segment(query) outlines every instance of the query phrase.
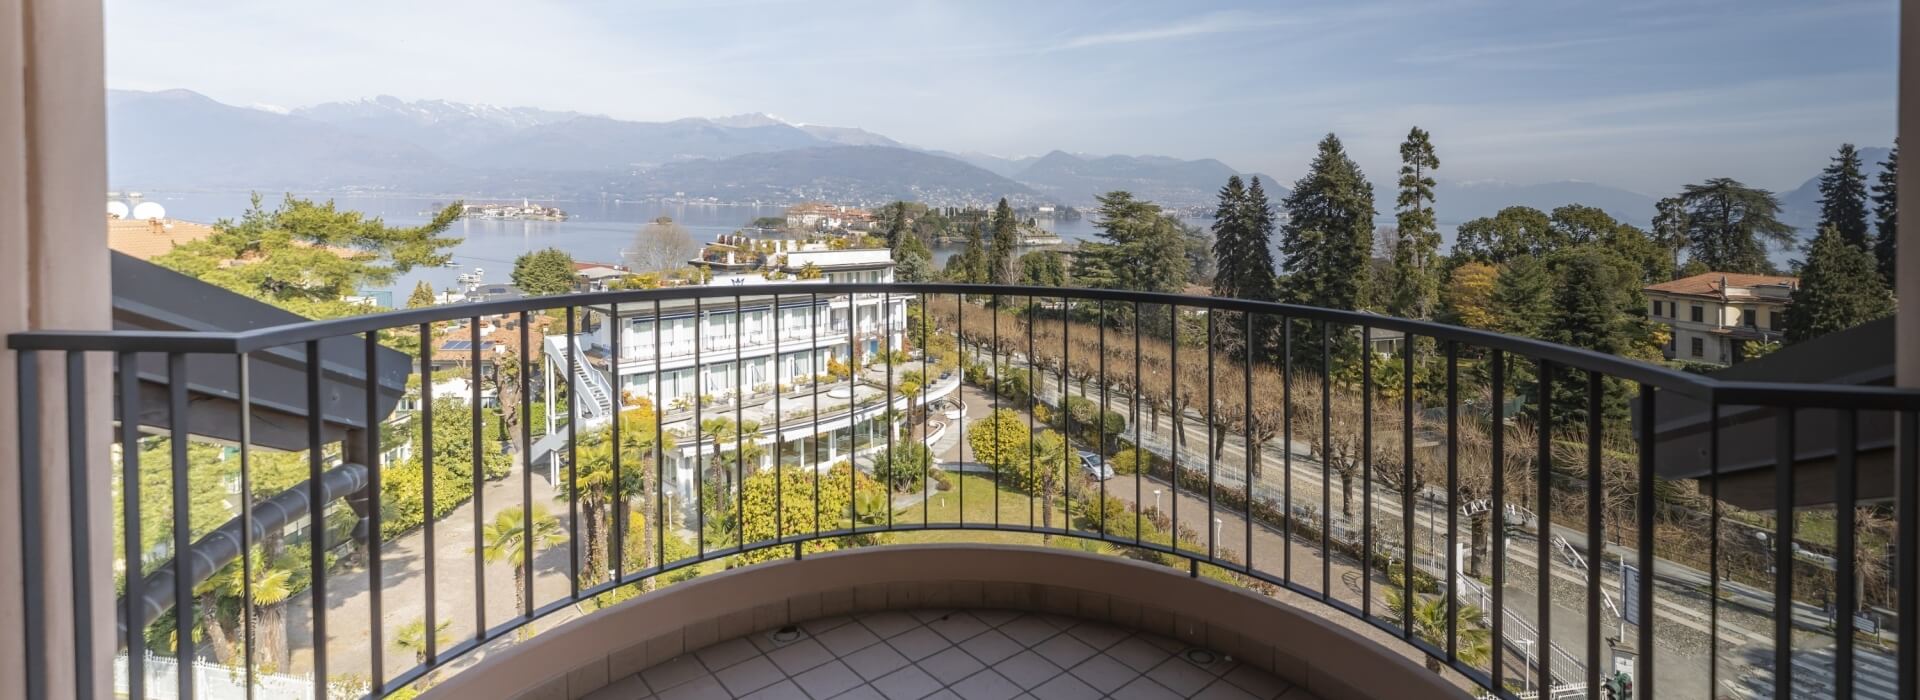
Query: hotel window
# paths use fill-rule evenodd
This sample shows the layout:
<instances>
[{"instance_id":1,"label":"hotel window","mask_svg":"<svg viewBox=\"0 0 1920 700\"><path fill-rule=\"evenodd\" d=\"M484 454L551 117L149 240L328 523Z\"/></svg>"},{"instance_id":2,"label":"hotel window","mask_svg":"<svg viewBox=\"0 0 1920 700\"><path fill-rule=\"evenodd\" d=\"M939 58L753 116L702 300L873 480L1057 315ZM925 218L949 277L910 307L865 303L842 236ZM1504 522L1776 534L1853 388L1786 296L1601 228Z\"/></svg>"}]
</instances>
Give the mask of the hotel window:
<instances>
[{"instance_id":1,"label":"hotel window","mask_svg":"<svg viewBox=\"0 0 1920 700\"><path fill-rule=\"evenodd\" d=\"M1662 302L1657 300L1651 303L1651 314L1656 317L1660 316L1662 311Z\"/></svg>"},{"instance_id":2,"label":"hotel window","mask_svg":"<svg viewBox=\"0 0 1920 700\"><path fill-rule=\"evenodd\" d=\"M1700 305L1696 304L1691 306L1690 315L1690 321L1698 323L1704 321L1704 308Z\"/></svg>"},{"instance_id":3,"label":"hotel window","mask_svg":"<svg viewBox=\"0 0 1920 700\"><path fill-rule=\"evenodd\" d=\"M1700 357L1704 356L1704 343L1702 338L1695 337L1690 340L1690 347L1692 356L1696 357Z\"/></svg>"},{"instance_id":4,"label":"hotel window","mask_svg":"<svg viewBox=\"0 0 1920 700\"><path fill-rule=\"evenodd\" d=\"M1782 312L1778 311L1769 311L1769 319L1768 328L1772 330L1783 330L1784 326L1784 320Z\"/></svg>"},{"instance_id":5,"label":"hotel window","mask_svg":"<svg viewBox=\"0 0 1920 700\"><path fill-rule=\"evenodd\" d=\"M1745 309L1741 311L1741 325L1748 327L1757 327L1757 311L1752 309Z\"/></svg>"}]
</instances>

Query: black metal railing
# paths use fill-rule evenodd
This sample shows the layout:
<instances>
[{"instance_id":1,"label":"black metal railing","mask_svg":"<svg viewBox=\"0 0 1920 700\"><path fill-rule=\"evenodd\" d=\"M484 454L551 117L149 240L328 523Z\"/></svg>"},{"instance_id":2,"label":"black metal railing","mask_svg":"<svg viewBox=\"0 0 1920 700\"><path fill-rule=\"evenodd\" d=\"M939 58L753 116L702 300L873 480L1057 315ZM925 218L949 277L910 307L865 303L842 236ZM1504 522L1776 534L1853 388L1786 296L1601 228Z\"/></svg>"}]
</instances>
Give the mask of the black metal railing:
<instances>
[{"instance_id":1,"label":"black metal railing","mask_svg":"<svg viewBox=\"0 0 1920 700\"><path fill-rule=\"evenodd\" d=\"M70 479L76 539L102 524L116 529L120 693L145 698L159 651L176 659L169 696L196 697L195 660L233 666L248 697L294 681L316 698L347 691L380 697L423 680L474 651L614 599L718 567L965 530L982 539L1046 543L1056 537L1269 593L1296 595L1399 641L1433 667L1497 697L1603 697L1628 681L1635 697L1916 697L1915 585L1920 523L1914 451L1869 450L1864 425L1892 431L1904 445L1920 434L1920 392L1882 387L1723 381L1586 350L1441 324L1274 303L1102 290L933 284L798 284L605 292L419 309L229 333L49 331L15 334L22 407L37 404L41 362L66 361L70 465L40 464L38 415L21 411L23 494L40 494L39 479ZM109 428L84 424L88 352L115 356L118 471L86 463L84 446ZM1723 465L1723 435L1737 419L1778 441L1767 459ZM32 577L27 580L27 650L68 612L46 610ZM612 390L611 418L584 417L578 378ZM82 495L106 480L122 503L117 513L88 513ZM256 387L262 363L301 369L301 386ZM651 322L650 356L621 357L633 321ZM534 328L567 336L564 354L535 357ZM29 496L19 509L27 543L38 542L41 506ZM71 612L85 669L92 615L85 604ZM29 657L29 688L45 689L46 664ZM74 557L79 587L108 583ZM1675 461L1709 478L1665 478ZM37 568L45 553L28 546L21 565ZM233 432L225 450L195 439ZM413 408L396 410L390 394L405 391ZM554 516L536 491L567 504ZM489 336L512 350L482 355ZM808 331L781 328L795 310Z\"/></svg>"}]
</instances>

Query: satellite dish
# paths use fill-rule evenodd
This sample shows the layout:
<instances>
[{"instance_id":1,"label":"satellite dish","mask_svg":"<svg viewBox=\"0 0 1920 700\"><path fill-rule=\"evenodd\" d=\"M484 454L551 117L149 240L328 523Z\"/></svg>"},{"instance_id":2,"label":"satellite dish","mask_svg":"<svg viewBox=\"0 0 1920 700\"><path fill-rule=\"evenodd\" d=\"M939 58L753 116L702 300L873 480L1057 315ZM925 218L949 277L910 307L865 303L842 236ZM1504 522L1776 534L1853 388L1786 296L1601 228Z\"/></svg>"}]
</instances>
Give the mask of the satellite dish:
<instances>
[{"instance_id":1,"label":"satellite dish","mask_svg":"<svg viewBox=\"0 0 1920 700\"><path fill-rule=\"evenodd\" d=\"M132 210L132 215L134 219L143 220L149 220L165 218L165 210L163 206L157 202L149 201L138 203Z\"/></svg>"},{"instance_id":2,"label":"satellite dish","mask_svg":"<svg viewBox=\"0 0 1920 700\"><path fill-rule=\"evenodd\" d=\"M130 215L130 208L125 202L114 200L110 200L107 204L107 211L110 216L117 219L128 219Z\"/></svg>"}]
</instances>

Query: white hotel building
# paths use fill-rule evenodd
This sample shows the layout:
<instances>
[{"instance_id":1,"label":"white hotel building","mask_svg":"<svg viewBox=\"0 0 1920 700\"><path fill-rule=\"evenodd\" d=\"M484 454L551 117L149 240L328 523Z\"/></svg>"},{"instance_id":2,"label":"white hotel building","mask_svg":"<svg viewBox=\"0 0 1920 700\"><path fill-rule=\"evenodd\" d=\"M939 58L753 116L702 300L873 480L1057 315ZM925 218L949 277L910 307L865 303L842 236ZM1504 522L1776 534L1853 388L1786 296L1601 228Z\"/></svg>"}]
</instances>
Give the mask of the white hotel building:
<instances>
[{"instance_id":1,"label":"white hotel building","mask_svg":"<svg viewBox=\"0 0 1920 700\"><path fill-rule=\"evenodd\" d=\"M695 468L714 456L712 435L691 439L700 421L723 418L759 426L760 457L754 468L771 468L776 455L790 467L824 467L886 446L886 409L906 410L906 398L886 399L884 351L905 348L907 297L881 294L815 295L799 290L778 294L747 292L743 296L661 301L657 318L653 302L586 307L594 320L575 336L581 351L575 383L584 430L604 425L613 415L614 386L630 401L643 398L663 407L664 429L676 434L675 447L667 453L668 480L684 493L691 493ZM709 285L749 289L777 284L788 290L820 283L884 283L893 281L893 263L888 249L832 249L796 245L777 266L761 267L721 260L694 261L714 271ZM567 428L556 421L568 408L559 391L566 385L568 341L564 335L549 335L542 368L548 402L549 435L533 448L533 459L548 457L550 476L558 476ZM866 366L854 383L829 376L829 358L845 364L851 359ZM925 399L937 401L957 387L958 375L932 381ZM894 380L921 365L917 359L894 365ZM798 280L793 276L810 264L823 274L816 280ZM734 452L736 440L720 439L719 452ZM613 352L617 326L619 351Z\"/></svg>"}]
</instances>

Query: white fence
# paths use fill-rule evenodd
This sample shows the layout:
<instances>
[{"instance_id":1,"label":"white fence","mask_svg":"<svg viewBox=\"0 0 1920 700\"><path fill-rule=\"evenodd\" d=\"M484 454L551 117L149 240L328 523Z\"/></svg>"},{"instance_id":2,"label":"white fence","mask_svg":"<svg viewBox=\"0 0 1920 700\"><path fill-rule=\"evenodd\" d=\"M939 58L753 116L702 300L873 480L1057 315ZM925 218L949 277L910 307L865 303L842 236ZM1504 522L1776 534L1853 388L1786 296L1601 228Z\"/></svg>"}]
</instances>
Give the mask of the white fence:
<instances>
[{"instance_id":1,"label":"white fence","mask_svg":"<svg viewBox=\"0 0 1920 700\"><path fill-rule=\"evenodd\" d=\"M245 678L242 669L196 659L189 666L196 698L208 700L247 700ZM176 659L148 653L143 660L144 694L149 700L177 700L179 663ZM263 700L315 700L312 675L301 676L255 673L254 697ZM114 661L114 691L117 696L126 697L131 691L127 657L123 652Z\"/></svg>"}]
</instances>

